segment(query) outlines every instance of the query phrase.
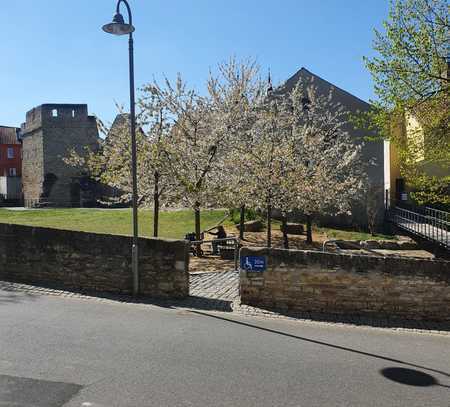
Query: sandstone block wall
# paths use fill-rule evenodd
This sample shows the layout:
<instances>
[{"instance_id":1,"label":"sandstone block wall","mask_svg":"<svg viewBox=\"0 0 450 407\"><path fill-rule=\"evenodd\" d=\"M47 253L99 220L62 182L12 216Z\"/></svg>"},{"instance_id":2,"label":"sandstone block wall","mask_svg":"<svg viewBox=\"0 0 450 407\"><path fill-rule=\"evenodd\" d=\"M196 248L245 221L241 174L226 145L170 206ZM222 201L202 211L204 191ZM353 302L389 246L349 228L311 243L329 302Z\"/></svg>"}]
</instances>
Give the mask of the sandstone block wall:
<instances>
[{"instance_id":1,"label":"sandstone block wall","mask_svg":"<svg viewBox=\"0 0 450 407\"><path fill-rule=\"evenodd\" d=\"M26 116L26 121L22 126L23 148L23 180L24 198L26 206L31 206L43 203L55 206L77 207L81 204L79 187L76 181L80 174L79 170L64 162L73 149L80 155L84 155L86 147L94 151L98 146L98 131L95 117L88 115L87 105L57 104L46 104L35 108L28 112Z\"/></svg>"},{"instance_id":2,"label":"sandstone block wall","mask_svg":"<svg viewBox=\"0 0 450 407\"><path fill-rule=\"evenodd\" d=\"M0 224L0 280L19 282L69 289L128 294L132 293L131 247L132 237L107 235L5 224ZM189 257L187 244L183 241L140 238L139 243L140 291L143 296L179 298L187 296L189 292L188 267Z\"/></svg>"},{"instance_id":3,"label":"sandstone block wall","mask_svg":"<svg viewBox=\"0 0 450 407\"><path fill-rule=\"evenodd\" d=\"M34 202L38 202L43 194L44 174L43 145L42 132L34 132L32 137L27 137L22 140L23 145L22 176L23 191L25 203L26 206L30 206Z\"/></svg>"},{"instance_id":4,"label":"sandstone block wall","mask_svg":"<svg viewBox=\"0 0 450 407\"><path fill-rule=\"evenodd\" d=\"M266 256L267 270L261 273L241 271L240 293L242 303L262 307L294 312L312 312L332 314L367 315L385 318L422 319L438 321L450 320L450 262L430 260L346 255L313 251L300 251L276 249L241 248L240 256Z\"/></svg>"}]
</instances>

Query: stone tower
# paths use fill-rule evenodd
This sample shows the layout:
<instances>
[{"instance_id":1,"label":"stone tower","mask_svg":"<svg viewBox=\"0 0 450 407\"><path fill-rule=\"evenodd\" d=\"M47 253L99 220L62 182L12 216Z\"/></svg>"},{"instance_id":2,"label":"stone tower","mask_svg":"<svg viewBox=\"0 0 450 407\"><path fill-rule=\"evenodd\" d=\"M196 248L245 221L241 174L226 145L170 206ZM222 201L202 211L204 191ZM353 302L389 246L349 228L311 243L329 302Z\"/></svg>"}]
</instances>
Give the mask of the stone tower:
<instances>
[{"instance_id":1,"label":"stone tower","mask_svg":"<svg viewBox=\"0 0 450 407\"><path fill-rule=\"evenodd\" d=\"M95 117L88 115L87 104L44 104L33 109L26 114L26 121L22 126L23 153L22 176L25 206L37 206L44 205L68 207L80 207L81 195L79 177L79 170L68 165L63 160L73 148L79 154L83 154L85 147L96 150L98 143L98 131Z\"/></svg>"}]
</instances>

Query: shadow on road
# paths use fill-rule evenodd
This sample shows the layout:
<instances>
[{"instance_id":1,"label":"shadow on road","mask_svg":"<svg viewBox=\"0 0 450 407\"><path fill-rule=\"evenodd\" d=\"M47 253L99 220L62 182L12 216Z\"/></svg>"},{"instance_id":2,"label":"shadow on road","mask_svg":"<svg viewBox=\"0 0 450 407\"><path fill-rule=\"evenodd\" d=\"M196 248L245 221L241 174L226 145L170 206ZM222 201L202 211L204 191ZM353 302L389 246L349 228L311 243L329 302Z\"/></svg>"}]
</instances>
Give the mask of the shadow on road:
<instances>
[{"instance_id":1,"label":"shadow on road","mask_svg":"<svg viewBox=\"0 0 450 407\"><path fill-rule=\"evenodd\" d=\"M394 367L391 367L380 370L381 375L390 380L398 383L412 386L425 387L434 386L438 386L446 388L450 388L450 386L443 385L438 382L434 377L426 373L418 371L418 370L402 368Z\"/></svg>"},{"instance_id":2,"label":"shadow on road","mask_svg":"<svg viewBox=\"0 0 450 407\"><path fill-rule=\"evenodd\" d=\"M170 309L185 308L213 311L232 312L232 301L198 296L189 296L185 298L177 299L173 299L142 297L136 297L126 294L105 293L82 290L69 289L56 286L44 285L40 286L0 281L0 304L23 302L29 300L35 300L43 296L69 297L74 296L79 296L82 298L95 298L130 304L139 304L152 305Z\"/></svg>"},{"instance_id":3,"label":"shadow on road","mask_svg":"<svg viewBox=\"0 0 450 407\"><path fill-rule=\"evenodd\" d=\"M34 300L37 298L37 294L30 293L16 288L13 284L1 281L0 282L0 305L7 304L25 302L25 301Z\"/></svg>"},{"instance_id":4,"label":"shadow on road","mask_svg":"<svg viewBox=\"0 0 450 407\"><path fill-rule=\"evenodd\" d=\"M266 307L256 307L259 309L268 311L269 313L273 313L291 318L298 319L311 320L320 322L339 323L349 324L359 326L367 326L385 328L398 328L409 329L430 330L450 332L450 322L448 321L441 322L435 321L426 321L392 318L388 315L383 316L351 314L350 313L342 314L337 314L314 312L303 312L287 311L282 309L278 309Z\"/></svg>"},{"instance_id":5,"label":"shadow on road","mask_svg":"<svg viewBox=\"0 0 450 407\"><path fill-rule=\"evenodd\" d=\"M14 406L53 407L60 407L72 399L83 387L72 383L54 382L21 377L17 377L4 375L0 375L0 406Z\"/></svg>"},{"instance_id":6,"label":"shadow on road","mask_svg":"<svg viewBox=\"0 0 450 407\"><path fill-rule=\"evenodd\" d=\"M190 311L194 314L216 319L258 330L294 339L327 347L343 351L349 352L382 360L396 363L428 371L450 377L450 373L407 362L385 356L372 353L366 352L351 348L338 345L309 338L299 336L288 333L243 322L216 315L209 314L197 311Z\"/></svg>"},{"instance_id":7,"label":"shadow on road","mask_svg":"<svg viewBox=\"0 0 450 407\"><path fill-rule=\"evenodd\" d=\"M232 312L239 308L239 297L226 299L220 298L220 294L205 296L197 292L185 298L171 299L148 297L134 297L128 294L109 293L89 291L50 285L32 285L0 281L0 304L34 300L44 295L66 297L79 296L85 298L98 298L123 303L152 305L170 309L185 308L197 310L227 312ZM266 316L273 315L277 317L281 315L289 318L325 322L350 324L357 326L366 326L386 328L400 328L441 331L450 332L450 322L442 322L405 320L371 317L363 317L345 314L346 315L314 313L295 313L287 312L278 309L251 307L258 314ZM3 292L7 292L6 296ZM250 315L253 315L251 310Z\"/></svg>"},{"instance_id":8,"label":"shadow on road","mask_svg":"<svg viewBox=\"0 0 450 407\"><path fill-rule=\"evenodd\" d=\"M175 300L155 299L148 299L136 300L132 299L132 302L143 304L153 305L165 308L175 309L180 308L186 308L198 310L212 311L229 312L233 311L232 305L232 301L196 296L189 296L184 299Z\"/></svg>"}]
</instances>

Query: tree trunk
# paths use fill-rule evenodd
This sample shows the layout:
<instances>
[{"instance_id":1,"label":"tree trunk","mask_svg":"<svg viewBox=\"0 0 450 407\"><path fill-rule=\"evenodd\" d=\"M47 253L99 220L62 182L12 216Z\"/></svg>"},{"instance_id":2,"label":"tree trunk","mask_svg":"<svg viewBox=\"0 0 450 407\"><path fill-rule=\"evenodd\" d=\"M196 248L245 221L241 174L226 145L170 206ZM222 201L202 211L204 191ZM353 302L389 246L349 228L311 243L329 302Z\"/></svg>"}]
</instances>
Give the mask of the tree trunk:
<instances>
[{"instance_id":1,"label":"tree trunk","mask_svg":"<svg viewBox=\"0 0 450 407\"><path fill-rule=\"evenodd\" d=\"M289 244L287 230L287 220L286 216L283 216L282 219L282 226L283 242L283 246L285 249L289 249Z\"/></svg>"},{"instance_id":2,"label":"tree trunk","mask_svg":"<svg viewBox=\"0 0 450 407\"><path fill-rule=\"evenodd\" d=\"M194 208L195 216L195 230L196 240L199 241L201 240L201 236L200 209L200 204L197 202L195 205L195 210ZM197 243L196 248L196 253L199 258L202 254L201 245Z\"/></svg>"},{"instance_id":3,"label":"tree trunk","mask_svg":"<svg viewBox=\"0 0 450 407\"><path fill-rule=\"evenodd\" d=\"M242 240L244 240L244 232L245 214L245 205L242 205L240 209L240 221L239 234L239 238Z\"/></svg>"},{"instance_id":4,"label":"tree trunk","mask_svg":"<svg viewBox=\"0 0 450 407\"><path fill-rule=\"evenodd\" d=\"M307 229L307 237L306 242L310 244L314 243L313 242L312 233L312 220L311 215L306 215Z\"/></svg>"},{"instance_id":5,"label":"tree trunk","mask_svg":"<svg viewBox=\"0 0 450 407\"><path fill-rule=\"evenodd\" d=\"M201 240L201 232L200 213L200 208L198 203L196 203L195 208L195 230L196 240Z\"/></svg>"},{"instance_id":6,"label":"tree trunk","mask_svg":"<svg viewBox=\"0 0 450 407\"><path fill-rule=\"evenodd\" d=\"M271 239L271 227L272 213L272 209L271 205L268 205L267 208L267 247L270 248L271 248L272 244Z\"/></svg>"},{"instance_id":7,"label":"tree trunk","mask_svg":"<svg viewBox=\"0 0 450 407\"><path fill-rule=\"evenodd\" d=\"M154 218L153 231L153 235L154 237L158 237L159 224L159 209L160 205L159 200L159 173L155 170L154 177L154 198L153 196L154 202Z\"/></svg>"}]
</instances>

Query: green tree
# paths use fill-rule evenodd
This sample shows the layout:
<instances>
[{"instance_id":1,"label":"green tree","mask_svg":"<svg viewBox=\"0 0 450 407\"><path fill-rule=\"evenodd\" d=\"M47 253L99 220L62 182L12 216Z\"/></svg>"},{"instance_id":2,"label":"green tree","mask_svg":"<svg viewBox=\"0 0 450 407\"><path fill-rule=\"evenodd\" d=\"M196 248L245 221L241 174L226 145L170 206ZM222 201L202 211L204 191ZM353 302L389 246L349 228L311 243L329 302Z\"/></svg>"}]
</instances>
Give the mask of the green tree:
<instances>
[{"instance_id":1,"label":"green tree","mask_svg":"<svg viewBox=\"0 0 450 407\"><path fill-rule=\"evenodd\" d=\"M450 145L448 113L449 82L449 66L448 43L449 29L448 6L446 0L392 0L388 19L384 23L384 32L375 30L374 49L377 55L372 58L365 58L366 65L372 75L375 85L375 92L378 98L373 111L367 115L372 127L376 128L380 134L394 143L398 150L402 163L401 174L415 190L413 196L419 204L432 203L450 203L448 192L450 176L436 177L428 175L424 163L431 163L444 171L450 167ZM420 133L425 142L421 148L425 150L424 160L417 160L417 145L396 138L392 128L397 119L406 115L413 115L421 125Z\"/></svg>"},{"instance_id":2,"label":"green tree","mask_svg":"<svg viewBox=\"0 0 450 407\"><path fill-rule=\"evenodd\" d=\"M120 113L112 125L108 126L97 119L99 129L105 138L99 140L99 148L95 151L86 148L81 155L73 149L63 160L68 164L78 169L80 174L88 177L98 182L105 187L105 195L97 197L100 202L105 205L124 204L131 204L132 194L130 118L128 114ZM146 100L141 102L141 111L138 116L137 122L138 128L136 135L137 151L138 195L138 206L143 207L149 207L153 205L154 212L153 223L153 236L158 237L159 225L158 221L160 208L174 203L177 198L176 190L164 161L161 156L161 151L167 139L164 117L161 110L156 103Z\"/></svg>"}]
</instances>

